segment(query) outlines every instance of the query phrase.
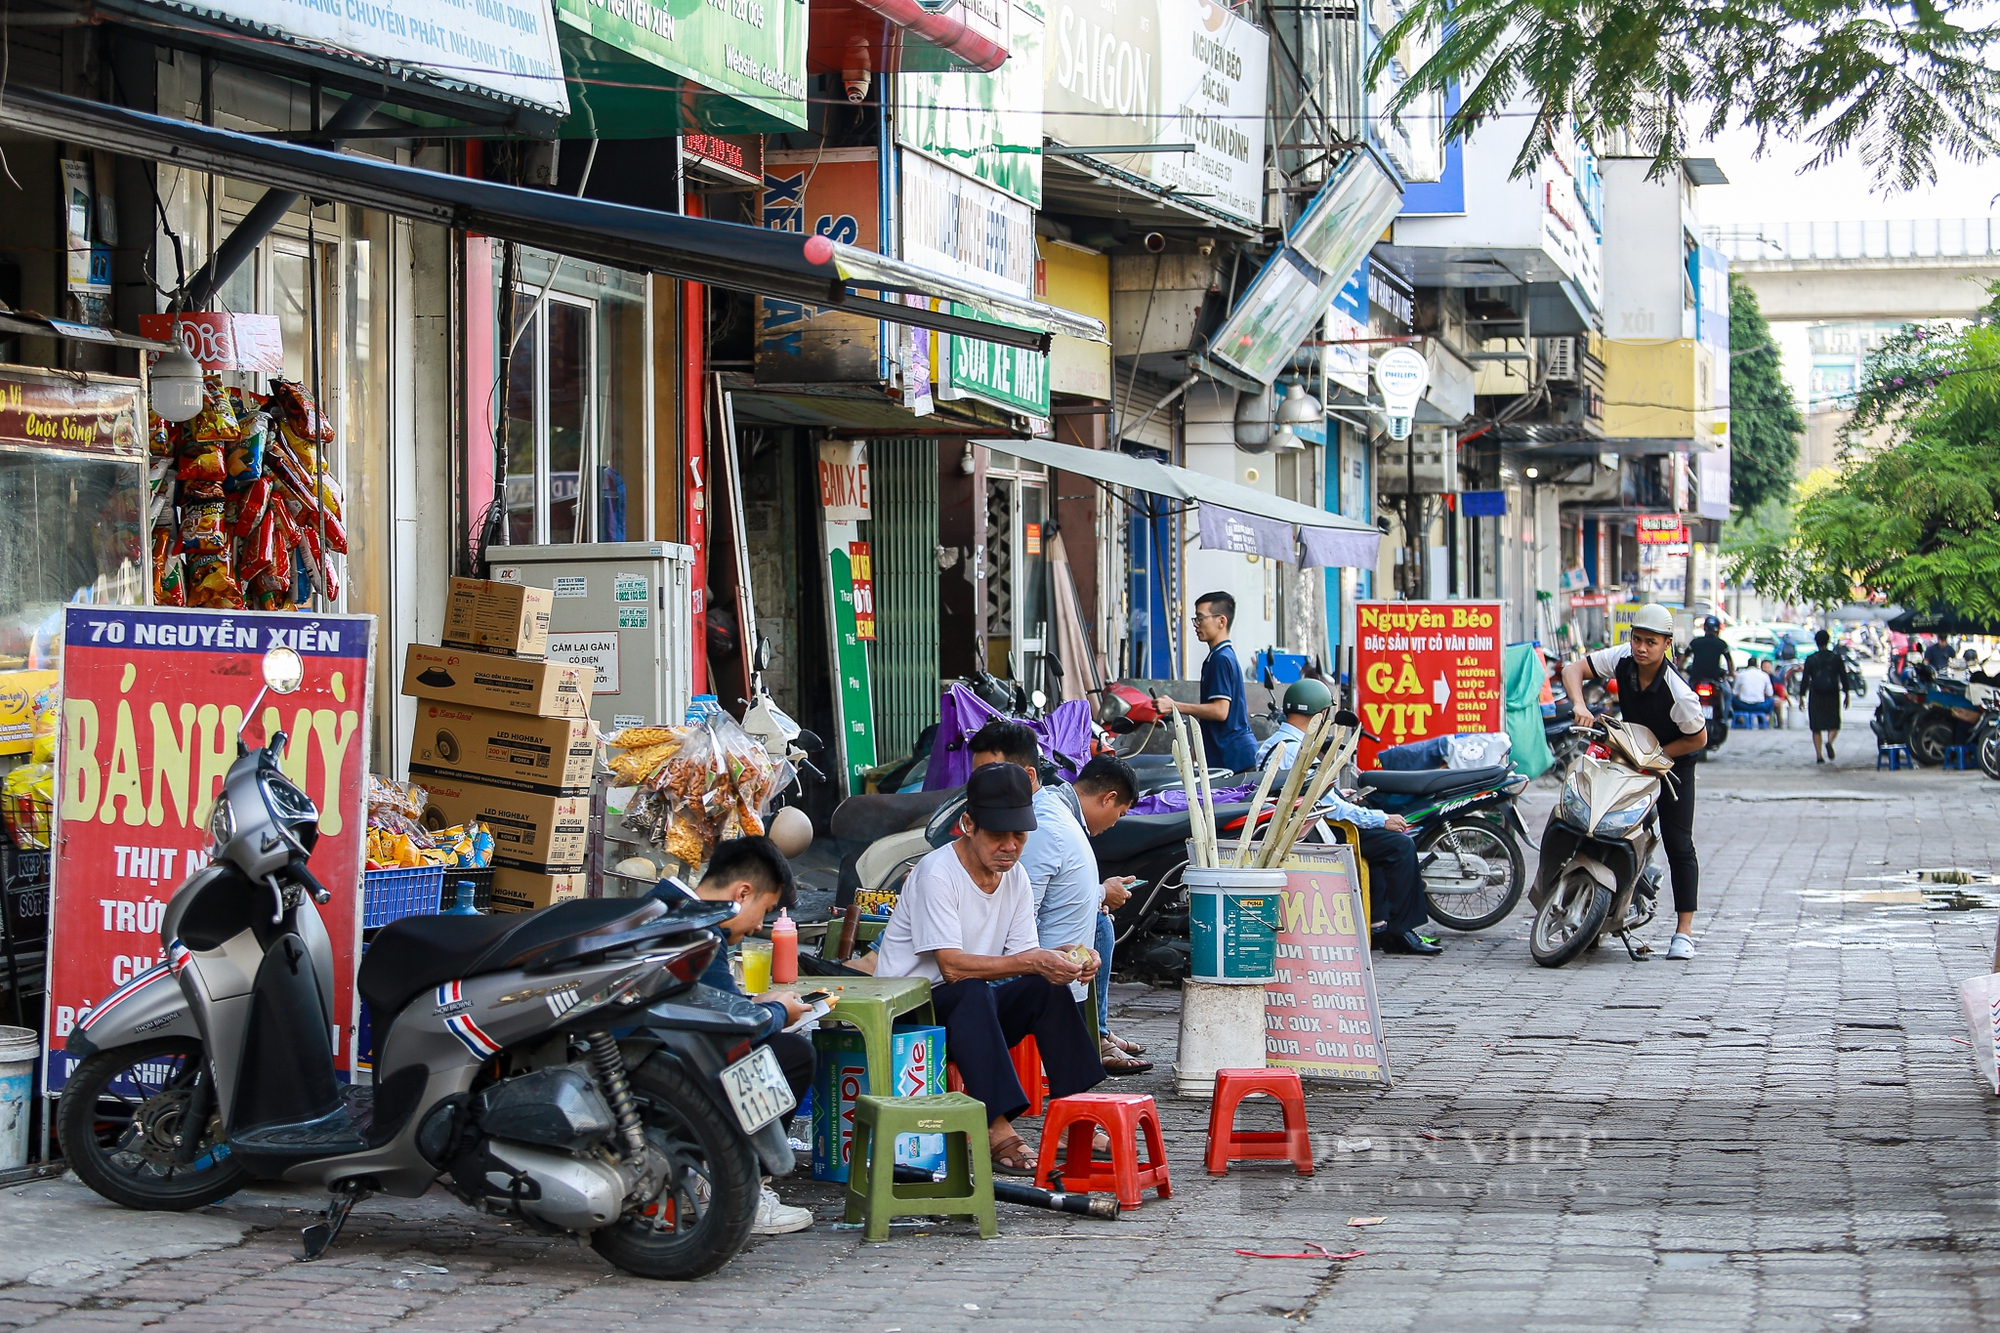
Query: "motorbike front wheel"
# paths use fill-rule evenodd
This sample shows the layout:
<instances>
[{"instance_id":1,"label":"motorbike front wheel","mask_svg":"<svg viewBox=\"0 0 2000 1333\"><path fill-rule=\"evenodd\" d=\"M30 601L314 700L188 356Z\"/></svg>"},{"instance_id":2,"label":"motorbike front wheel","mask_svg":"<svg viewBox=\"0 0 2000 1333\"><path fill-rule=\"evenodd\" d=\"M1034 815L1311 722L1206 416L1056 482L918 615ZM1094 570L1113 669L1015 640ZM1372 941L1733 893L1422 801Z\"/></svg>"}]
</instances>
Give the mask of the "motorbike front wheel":
<instances>
[{"instance_id":1,"label":"motorbike front wheel","mask_svg":"<svg viewBox=\"0 0 2000 1333\"><path fill-rule=\"evenodd\" d=\"M182 1212L206 1206L244 1187L250 1176L219 1140L219 1117L212 1109L190 1153L178 1150L183 1118L200 1080L210 1078L202 1043L188 1038L172 1038L110 1049L88 1057L71 1072L58 1105L57 1122L63 1155L84 1183L104 1198L132 1209Z\"/></svg>"},{"instance_id":2,"label":"motorbike front wheel","mask_svg":"<svg viewBox=\"0 0 2000 1333\"><path fill-rule=\"evenodd\" d=\"M1573 868L1564 874L1535 917L1530 939L1531 953L1537 963L1545 967L1560 967L1580 954L1597 940L1608 914L1612 894L1585 870Z\"/></svg>"},{"instance_id":3,"label":"motorbike front wheel","mask_svg":"<svg viewBox=\"0 0 2000 1333\"><path fill-rule=\"evenodd\" d=\"M1504 920L1518 904L1526 881L1522 852L1505 829L1484 820L1467 818L1446 823L1417 845L1418 861L1430 919L1450 929L1469 932L1484 929Z\"/></svg>"},{"instance_id":4,"label":"motorbike front wheel","mask_svg":"<svg viewBox=\"0 0 2000 1333\"><path fill-rule=\"evenodd\" d=\"M737 1123L676 1064L656 1055L631 1072L630 1081L638 1097L646 1138L668 1165L670 1174L655 1198L634 1206L616 1222L591 1233L590 1245L609 1262L640 1278L689 1281L717 1271L743 1247L755 1222L761 1177L755 1151Z\"/></svg>"}]
</instances>

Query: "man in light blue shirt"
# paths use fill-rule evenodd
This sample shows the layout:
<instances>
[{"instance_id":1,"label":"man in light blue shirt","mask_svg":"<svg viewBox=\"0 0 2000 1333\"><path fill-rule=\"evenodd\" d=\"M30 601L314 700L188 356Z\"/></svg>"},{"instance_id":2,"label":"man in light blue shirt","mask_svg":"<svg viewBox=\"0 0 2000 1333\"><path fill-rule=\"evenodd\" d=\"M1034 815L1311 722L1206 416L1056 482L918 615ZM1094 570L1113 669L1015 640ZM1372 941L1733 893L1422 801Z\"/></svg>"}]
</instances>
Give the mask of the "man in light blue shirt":
<instances>
[{"instance_id":1,"label":"man in light blue shirt","mask_svg":"<svg viewBox=\"0 0 2000 1333\"><path fill-rule=\"evenodd\" d=\"M1284 756L1280 764L1280 771L1288 770L1293 764L1305 734L1303 729L1312 717L1332 706L1332 692L1320 681L1303 678L1289 685L1283 697L1284 722L1262 743L1256 753L1256 767L1261 771L1268 763L1272 754L1282 749Z\"/></svg>"},{"instance_id":2,"label":"man in light blue shirt","mask_svg":"<svg viewBox=\"0 0 2000 1333\"><path fill-rule=\"evenodd\" d=\"M1038 936L1043 948L1061 949L1080 944L1093 946L1105 890L1098 877L1095 853L1088 840L1113 825L1134 803L1136 783L1127 764L1112 756L1097 756L1081 770L1073 784L1040 788L1034 802L1038 825L1021 857L1035 897ZM1080 1002L1089 992L1080 982L1071 987Z\"/></svg>"}]
</instances>

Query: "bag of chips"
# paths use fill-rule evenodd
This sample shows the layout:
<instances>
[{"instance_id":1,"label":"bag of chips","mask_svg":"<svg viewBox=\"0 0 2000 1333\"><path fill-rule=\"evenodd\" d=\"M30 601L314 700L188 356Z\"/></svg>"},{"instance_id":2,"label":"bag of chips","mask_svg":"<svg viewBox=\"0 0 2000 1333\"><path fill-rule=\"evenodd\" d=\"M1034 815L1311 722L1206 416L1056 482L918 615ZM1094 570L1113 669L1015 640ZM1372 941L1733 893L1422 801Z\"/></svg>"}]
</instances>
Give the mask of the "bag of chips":
<instances>
[{"instance_id":1,"label":"bag of chips","mask_svg":"<svg viewBox=\"0 0 2000 1333\"><path fill-rule=\"evenodd\" d=\"M229 554L225 552L192 556L187 565L187 606L206 609L243 609L246 604L242 589L235 577Z\"/></svg>"},{"instance_id":2,"label":"bag of chips","mask_svg":"<svg viewBox=\"0 0 2000 1333\"><path fill-rule=\"evenodd\" d=\"M181 549L189 554L204 555L220 554L228 548L228 536L223 523L223 501L219 499L196 499L182 507L181 524Z\"/></svg>"},{"instance_id":3,"label":"bag of chips","mask_svg":"<svg viewBox=\"0 0 2000 1333\"><path fill-rule=\"evenodd\" d=\"M225 450L226 488L233 491L243 490L262 477L269 422L268 416L260 413L249 418L242 438L229 444Z\"/></svg>"},{"instance_id":4,"label":"bag of chips","mask_svg":"<svg viewBox=\"0 0 2000 1333\"><path fill-rule=\"evenodd\" d=\"M165 606L181 606L185 604L185 592L182 580L183 572L178 535L173 525L168 523L154 525L151 536L154 604Z\"/></svg>"},{"instance_id":5,"label":"bag of chips","mask_svg":"<svg viewBox=\"0 0 2000 1333\"><path fill-rule=\"evenodd\" d=\"M157 414L149 411L149 430L148 439L149 453L156 458L170 457L176 451L170 424Z\"/></svg>"},{"instance_id":6,"label":"bag of chips","mask_svg":"<svg viewBox=\"0 0 2000 1333\"><path fill-rule=\"evenodd\" d=\"M284 423L296 435L321 444L332 443L335 437L333 429L303 385L293 381L277 379L272 382L272 402L276 404Z\"/></svg>"},{"instance_id":7,"label":"bag of chips","mask_svg":"<svg viewBox=\"0 0 2000 1333\"><path fill-rule=\"evenodd\" d=\"M248 486L237 499L237 511L236 518L230 529L232 535L240 538L252 536L269 503L273 489L271 481L265 477L259 477Z\"/></svg>"},{"instance_id":8,"label":"bag of chips","mask_svg":"<svg viewBox=\"0 0 2000 1333\"><path fill-rule=\"evenodd\" d=\"M224 390L219 375L209 374L204 377L201 409L189 424L190 436L197 442L220 443L240 439L242 432L232 401Z\"/></svg>"},{"instance_id":9,"label":"bag of chips","mask_svg":"<svg viewBox=\"0 0 2000 1333\"><path fill-rule=\"evenodd\" d=\"M177 476L180 481L221 485L227 478L226 463L222 443L215 441L196 441L180 454Z\"/></svg>"}]
</instances>

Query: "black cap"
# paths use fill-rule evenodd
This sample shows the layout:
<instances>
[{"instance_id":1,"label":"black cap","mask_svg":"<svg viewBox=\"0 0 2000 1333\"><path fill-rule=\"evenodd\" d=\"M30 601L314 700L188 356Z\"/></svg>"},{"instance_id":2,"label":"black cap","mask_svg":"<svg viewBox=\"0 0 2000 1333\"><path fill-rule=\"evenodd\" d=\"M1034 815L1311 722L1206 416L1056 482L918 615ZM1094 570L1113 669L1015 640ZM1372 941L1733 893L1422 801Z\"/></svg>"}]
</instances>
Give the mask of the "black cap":
<instances>
[{"instance_id":1,"label":"black cap","mask_svg":"<svg viewBox=\"0 0 2000 1333\"><path fill-rule=\"evenodd\" d=\"M1033 789L1029 774L1023 767L1009 763L994 763L981 766L973 771L966 785L966 812L978 829L995 832L1033 831L1038 825L1032 807Z\"/></svg>"}]
</instances>

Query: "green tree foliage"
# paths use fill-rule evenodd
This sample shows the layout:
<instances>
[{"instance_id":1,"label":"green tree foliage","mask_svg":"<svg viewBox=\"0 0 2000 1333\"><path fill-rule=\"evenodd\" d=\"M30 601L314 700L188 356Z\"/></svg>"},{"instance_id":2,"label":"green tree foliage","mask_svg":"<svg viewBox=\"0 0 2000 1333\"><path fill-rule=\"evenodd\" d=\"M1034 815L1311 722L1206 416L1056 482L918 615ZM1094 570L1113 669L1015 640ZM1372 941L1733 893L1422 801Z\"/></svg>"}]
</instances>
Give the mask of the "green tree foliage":
<instances>
[{"instance_id":1,"label":"green tree foliage","mask_svg":"<svg viewBox=\"0 0 2000 1333\"><path fill-rule=\"evenodd\" d=\"M1769 501L1787 502L1791 496L1800 437L1806 426L1780 370L1780 357L1754 292L1733 273L1730 278L1730 309L1731 503L1740 510L1754 510Z\"/></svg>"},{"instance_id":2,"label":"green tree foliage","mask_svg":"<svg viewBox=\"0 0 2000 1333\"><path fill-rule=\"evenodd\" d=\"M1844 432L1841 468L1830 484L1808 489L1788 521L1767 507L1733 525L1725 545L1731 577L1749 581L1762 592L1800 602L1822 604L1843 601L1854 584L1910 607L1946 606L1984 617L2000 617L2000 440L2000 328L1984 323L1956 333L1947 326L1910 325L1865 361L1854 416ZM1874 450L1861 445L1870 432L1887 432L1891 442Z\"/></svg>"},{"instance_id":3,"label":"green tree foliage","mask_svg":"<svg viewBox=\"0 0 2000 1333\"><path fill-rule=\"evenodd\" d=\"M1460 85L1463 99L1445 132L1455 138L1492 118L1526 111L1515 175L1525 174L1553 151L1555 134L1575 122L1592 143L1624 132L1663 174L1685 151L1688 113L1704 116L1706 136L1734 126L1809 143L1820 153L1814 165L1856 151L1882 187L1909 190L1935 180L1937 156L1976 162L2000 150L2000 37L1991 6L1971 0L1456 0L1412 0L1378 49L1373 72L1384 69L1407 38L1436 43L1435 52L1406 82L1389 111L1400 112L1417 96Z\"/></svg>"}]
</instances>

